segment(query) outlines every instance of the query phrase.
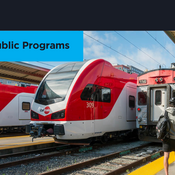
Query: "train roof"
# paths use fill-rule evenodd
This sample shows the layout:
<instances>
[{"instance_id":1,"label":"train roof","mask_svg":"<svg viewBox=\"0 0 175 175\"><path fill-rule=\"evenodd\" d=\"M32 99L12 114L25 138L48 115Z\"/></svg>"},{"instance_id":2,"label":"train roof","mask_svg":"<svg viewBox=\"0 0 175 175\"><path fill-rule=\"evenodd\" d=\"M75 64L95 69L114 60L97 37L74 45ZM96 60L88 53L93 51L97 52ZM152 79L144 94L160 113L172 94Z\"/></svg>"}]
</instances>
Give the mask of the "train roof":
<instances>
[{"instance_id":1,"label":"train roof","mask_svg":"<svg viewBox=\"0 0 175 175\"><path fill-rule=\"evenodd\" d=\"M62 71L77 71L86 63L90 61L91 62L95 61L96 60L102 60L107 61L103 59L90 59L92 60L87 60L79 62L71 62L59 65L53 68L52 70L44 68L37 66L32 65L27 63L19 62L0 62L0 78L5 79L16 81L18 81L31 84L39 84L44 77L49 71L53 73L59 71L57 72ZM112 65L110 62L109 64L112 66Z\"/></svg>"},{"instance_id":2,"label":"train roof","mask_svg":"<svg viewBox=\"0 0 175 175\"><path fill-rule=\"evenodd\" d=\"M137 85L140 86L151 85L166 84L175 83L175 69L174 67L172 68L155 69L154 70L148 71L142 74L138 75L137 80Z\"/></svg>"},{"instance_id":3,"label":"train roof","mask_svg":"<svg viewBox=\"0 0 175 175\"><path fill-rule=\"evenodd\" d=\"M57 66L52 69L50 73L55 73L58 72L56 73L60 72L75 71L79 70L87 61L82 61L80 62L71 62L62 64Z\"/></svg>"},{"instance_id":4,"label":"train roof","mask_svg":"<svg viewBox=\"0 0 175 175\"><path fill-rule=\"evenodd\" d=\"M162 68L160 69L154 69L149 71L143 72L143 73L138 75L138 77L144 75L145 74L149 74L147 73L158 71L164 70L168 70L172 71L170 70L175 71L175 68Z\"/></svg>"}]
</instances>

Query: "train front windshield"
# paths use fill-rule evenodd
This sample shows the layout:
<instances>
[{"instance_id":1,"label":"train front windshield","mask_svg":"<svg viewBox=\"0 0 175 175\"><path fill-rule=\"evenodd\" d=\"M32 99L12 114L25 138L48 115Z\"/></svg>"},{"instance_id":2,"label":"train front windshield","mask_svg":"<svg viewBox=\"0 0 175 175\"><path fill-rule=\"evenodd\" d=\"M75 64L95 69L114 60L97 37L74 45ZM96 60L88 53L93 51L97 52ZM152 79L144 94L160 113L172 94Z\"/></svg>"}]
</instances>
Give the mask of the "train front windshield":
<instances>
[{"instance_id":1,"label":"train front windshield","mask_svg":"<svg viewBox=\"0 0 175 175\"><path fill-rule=\"evenodd\" d=\"M74 78L78 71L83 65L86 62L80 62L76 63L71 63L65 64L58 66L53 70L48 75L42 83L38 90L35 100L35 102L40 104L47 105L54 103L59 102L64 100L70 86Z\"/></svg>"}]
</instances>

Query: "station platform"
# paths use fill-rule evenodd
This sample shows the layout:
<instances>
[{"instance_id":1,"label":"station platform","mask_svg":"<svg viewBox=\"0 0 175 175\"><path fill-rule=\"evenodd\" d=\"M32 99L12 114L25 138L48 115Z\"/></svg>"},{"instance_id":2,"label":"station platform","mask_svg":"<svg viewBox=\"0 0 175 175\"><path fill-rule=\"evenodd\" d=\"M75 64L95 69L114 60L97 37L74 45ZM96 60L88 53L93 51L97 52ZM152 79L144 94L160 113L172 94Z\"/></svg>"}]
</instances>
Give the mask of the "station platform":
<instances>
[{"instance_id":1,"label":"station platform","mask_svg":"<svg viewBox=\"0 0 175 175\"><path fill-rule=\"evenodd\" d=\"M3 151L3 154L5 150L13 150L13 152L17 152L21 150L22 152L22 147L32 147L32 145L48 144L48 143L55 144L54 139L51 137L46 137L34 139L32 143L32 139L30 136L26 135L27 136L23 136L7 137L6 138L4 137L0 138L0 154L1 156L1 151ZM162 157L158 159L145 165L138 169L128 174L131 175L165 175L163 161L164 157ZM171 152L170 154L169 163L169 175L174 175L175 173L175 152ZM19 148L20 150L17 149ZM13 148L15 149L12 149Z\"/></svg>"},{"instance_id":2,"label":"station platform","mask_svg":"<svg viewBox=\"0 0 175 175\"><path fill-rule=\"evenodd\" d=\"M164 158L164 156L160 158L152 162L151 162L144 166L128 174L131 175L165 175L163 162ZM175 173L175 152L171 152L170 154L169 161L169 175L174 175Z\"/></svg>"},{"instance_id":3,"label":"station platform","mask_svg":"<svg viewBox=\"0 0 175 175\"><path fill-rule=\"evenodd\" d=\"M28 135L24 136L20 136L8 137L4 137L0 138L0 155L14 153L18 152L25 151L35 148L43 148L47 146L48 145L54 146L57 143L55 143L53 138L51 137L46 137L34 139L32 143L32 138Z\"/></svg>"},{"instance_id":4,"label":"station platform","mask_svg":"<svg viewBox=\"0 0 175 175\"><path fill-rule=\"evenodd\" d=\"M18 146L18 147L22 145L29 145L44 142L42 143L47 142L54 142L54 139L51 137L46 137L34 139L32 143L32 138L28 135L24 135L26 136L20 136L8 137L4 137L0 138L0 149L4 149L4 147L14 147Z\"/></svg>"}]
</instances>

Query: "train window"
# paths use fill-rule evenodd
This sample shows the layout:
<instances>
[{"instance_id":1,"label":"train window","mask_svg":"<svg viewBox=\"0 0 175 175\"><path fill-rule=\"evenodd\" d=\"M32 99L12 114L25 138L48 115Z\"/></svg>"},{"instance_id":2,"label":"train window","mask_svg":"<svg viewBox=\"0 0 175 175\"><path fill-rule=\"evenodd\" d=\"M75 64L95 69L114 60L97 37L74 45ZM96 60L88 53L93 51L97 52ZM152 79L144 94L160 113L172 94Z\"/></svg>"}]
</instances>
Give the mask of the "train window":
<instances>
[{"instance_id":1,"label":"train window","mask_svg":"<svg viewBox=\"0 0 175 175\"><path fill-rule=\"evenodd\" d=\"M62 101L64 100L68 90L73 80L76 75L77 71L72 71L70 72L52 73L48 75L39 88L39 89L36 96L35 101L37 103L46 105Z\"/></svg>"},{"instance_id":2,"label":"train window","mask_svg":"<svg viewBox=\"0 0 175 175\"><path fill-rule=\"evenodd\" d=\"M74 65L73 70L74 72L74 70L78 70L87 62L85 61L81 62L79 62Z\"/></svg>"},{"instance_id":3,"label":"train window","mask_svg":"<svg viewBox=\"0 0 175 175\"><path fill-rule=\"evenodd\" d=\"M155 105L161 105L161 90L156 90L155 93Z\"/></svg>"},{"instance_id":4,"label":"train window","mask_svg":"<svg viewBox=\"0 0 175 175\"><path fill-rule=\"evenodd\" d=\"M108 88L102 88L101 93L102 102L110 102L111 100L111 90Z\"/></svg>"},{"instance_id":5,"label":"train window","mask_svg":"<svg viewBox=\"0 0 175 175\"><path fill-rule=\"evenodd\" d=\"M71 72L64 72L53 74L49 74L47 78L45 79L47 80L51 80L62 81L72 79L74 78L77 72L78 71L73 71Z\"/></svg>"},{"instance_id":6,"label":"train window","mask_svg":"<svg viewBox=\"0 0 175 175\"><path fill-rule=\"evenodd\" d=\"M92 101L107 102L109 103L111 100L111 90L108 88L100 86L89 84L84 88L84 89L81 95L81 99L84 100Z\"/></svg>"},{"instance_id":7,"label":"train window","mask_svg":"<svg viewBox=\"0 0 175 175\"><path fill-rule=\"evenodd\" d=\"M173 90L173 96L171 97L175 97L175 90Z\"/></svg>"},{"instance_id":8,"label":"train window","mask_svg":"<svg viewBox=\"0 0 175 175\"><path fill-rule=\"evenodd\" d=\"M141 91L143 92L138 92L138 105L147 105L147 92L145 92Z\"/></svg>"},{"instance_id":9,"label":"train window","mask_svg":"<svg viewBox=\"0 0 175 175\"><path fill-rule=\"evenodd\" d=\"M28 102L22 102L22 110L30 110L30 103Z\"/></svg>"},{"instance_id":10,"label":"train window","mask_svg":"<svg viewBox=\"0 0 175 175\"><path fill-rule=\"evenodd\" d=\"M74 65L75 64L68 64L68 65L61 69L59 72L63 72L72 71L72 69Z\"/></svg>"},{"instance_id":11,"label":"train window","mask_svg":"<svg viewBox=\"0 0 175 175\"><path fill-rule=\"evenodd\" d=\"M67 64L62 64L57 66L56 68L51 71L51 73L55 73L61 71L61 69L62 69L68 64L66 63Z\"/></svg>"},{"instance_id":12,"label":"train window","mask_svg":"<svg viewBox=\"0 0 175 175\"><path fill-rule=\"evenodd\" d=\"M93 101L93 85L92 84L88 84L84 89L81 95L81 99L83 100L86 100Z\"/></svg>"},{"instance_id":13,"label":"train window","mask_svg":"<svg viewBox=\"0 0 175 175\"><path fill-rule=\"evenodd\" d=\"M135 108L135 97L130 95L129 98L129 107L131 108Z\"/></svg>"},{"instance_id":14,"label":"train window","mask_svg":"<svg viewBox=\"0 0 175 175\"><path fill-rule=\"evenodd\" d=\"M52 71L51 73L65 72L68 71L78 71L86 62L87 61L82 61L84 62L70 63L62 64L58 66L53 70Z\"/></svg>"}]
</instances>

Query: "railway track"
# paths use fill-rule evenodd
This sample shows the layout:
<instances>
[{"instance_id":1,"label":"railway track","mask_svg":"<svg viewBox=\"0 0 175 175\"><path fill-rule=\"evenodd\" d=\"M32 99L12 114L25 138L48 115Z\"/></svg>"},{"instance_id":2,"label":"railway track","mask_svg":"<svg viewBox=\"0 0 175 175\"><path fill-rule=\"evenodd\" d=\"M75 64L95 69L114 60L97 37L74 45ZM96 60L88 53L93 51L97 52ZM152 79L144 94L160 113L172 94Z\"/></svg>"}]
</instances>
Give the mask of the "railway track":
<instances>
[{"instance_id":1,"label":"railway track","mask_svg":"<svg viewBox=\"0 0 175 175\"><path fill-rule=\"evenodd\" d=\"M77 149L73 149L72 146L66 145L58 145L60 146L56 146L45 148L27 151L15 153L2 155L0 156L0 160L5 159L2 161L6 163L0 163L0 169L7 168L13 166L22 164L26 164L30 162L38 161L49 158L53 156L60 156L65 154L69 154L65 151L61 151L59 150L64 150L71 149L72 151ZM19 158L21 160L14 161L10 161L9 162L9 157L11 160L13 156L14 159L18 159ZM23 158L27 156L30 158ZM8 160L4 160L7 159L8 159Z\"/></svg>"},{"instance_id":2,"label":"railway track","mask_svg":"<svg viewBox=\"0 0 175 175\"><path fill-rule=\"evenodd\" d=\"M135 143L131 142L114 144L100 145L89 146L68 148L68 147L63 148L63 145L61 150L42 154L37 154L40 152L36 152L35 156L23 159L19 159L15 161L11 161L4 163L0 163L0 174L25 174L31 175L40 174L59 174L66 173L71 174L69 173L75 174L80 173L88 174L88 170L92 175L92 168L88 169L84 169L85 166L89 166L93 167L95 163L96 164L103 164L101 166L105 167L105 162L109 168L110 163L112 167L117 167L117 163L120 168L124 168L125 163L121 162L120 164L115 161L111 163L111 158L116 158L120 159L124 156L128 156L135 151L139 151L139 149L143 149L149 145L144 142L138 141ZM157 151L151 156L156 157L160 157L162 154ZM139 160L142 161L143 156L136 156L138 161ZM83 168L83 170L79 170L76 172L70 172L78 168ZM101 168L97 168L99 172L103 172ZM144 161L149 159L144 157L143 163ZM125 167L128 171L129 167ZM130 161L129 163L127 166L130 166ZM157 147L153 149L158 149ZM154 160L152 158L149 160ZM110 160L108 163L108 158ZM136 158L133 158L134 161ZM106 153L110 152L110 154ZM0 157L1 159L2 161L2 157ZM132 167L135 165L131 165ZM137 145L139 146L132 146ZM129 160L129 158L126 159ZM103 168L106 169L108 168Z\"/></svg>"},{"instance_id":3,"label":"railway track","mask_svg":"<svg viewBox=\"0 0 175 175\"><path fill-rule=\"evenodd\" d=\"M152 161L164 155L162 151L153 151L151 148L146 154L146 152L143 154L143 149L148 146L148 148L151 146L145 145L141 145L143 146L136 147L131 149L125 150L115 153L110 154L93 159L85 161L86 162L79 163L69 166L54 170L38 174L41 175L56 175L60 174L79 175L112 175L127 174L135 168L142 165L147 163L148 161Z\"/></svg>"}]
</instances>

